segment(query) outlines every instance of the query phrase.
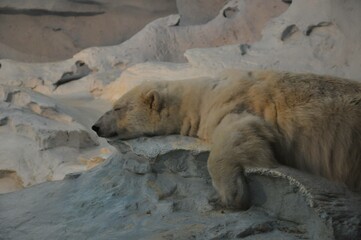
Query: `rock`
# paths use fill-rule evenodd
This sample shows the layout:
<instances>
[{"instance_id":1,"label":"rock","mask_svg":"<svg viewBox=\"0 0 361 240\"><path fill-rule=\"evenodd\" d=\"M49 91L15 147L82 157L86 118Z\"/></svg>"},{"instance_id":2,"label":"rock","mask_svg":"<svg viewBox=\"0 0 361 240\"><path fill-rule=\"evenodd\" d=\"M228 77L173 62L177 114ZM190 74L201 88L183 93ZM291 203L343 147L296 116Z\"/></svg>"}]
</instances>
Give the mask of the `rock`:
<instances>
[{"instance_id":1,"label":"rock","mask_svg":"<svg viewBox=\"0 0 361 240\"><path fill-rule=\"evenodd\" d=\"M189 49L185 53L188 63L176 65L153 63L141 63L126 69L118 79L105 88L102 96L106 99L115 100L132 87L144 81L159 79L173 80L179 76L179 69L186 73L177 79L215 76L226 68L238 68L247 70L266 69L299 72L309 72L332 75L359 80L360 73L357 58L361 53L358 40L361 36L361 32L357 30L350 31L347 22L359 22L359 16L351 6L358 6L359 2L354 0L346 5L349 7L341 6L331 0L327 0L327 5L330 9L319 3L311 9L307 9L314 3L304 1L292 3L287 11L272 20L263 31L263 38L259 41L251 44L243 42L239 44L229 45L211 48L197 48ZM241 2L229 2L224 9L237 7L242 12ZM219 15L214 20L202 26L210 25L219 19ZM318 9L325 9L322 14L318 14ZM337 13L334 18L332 13Z\"/></svg>"},{"instance_id":2,"label":"rock","mask_svg":"<svg viewBox=\"0 0 361 240\"><path fill-rule=\"evenodd\" d=\"M357 239L360 233L361 209L361 197L350 192L344 188L326 180L284 167L275 169L247 169L247 176L252 192L253 207L247 211L237 212L226 210L219 206L206 169L207 146L200 147L201 143L192 139L175 136L127 141L128 149L124 149L124 142L111 142L125 153L113 155L106 163L76 177L69 177L63 181L46 183L0 197L0 205L2 206L0 238L9 239L33 238L42 239L51 235L58 239L70 238L105 239L113 238L122 239L190 239L232 239L236 238L259 239ZM152 170L139 172L140 168L129 168L130 164L147 163ZM47 223L47 228L41 227L42 231L35 230ZM193 172L192 176L183 174L187 171ZM175 146L172 149L166 146Z\"/></svg>"},{"instance_id":3,"label":"rock","mask_svg":"<svg viewBox=\"0 0 361 240\"><path fill-rule=\"evenodd\" d=\"M199 0L195 1L189 0L176 0L179 16L180 14L180 20L179 25L182 26L197 25L204 24L208 22L217 16L222 7L226 4L227 0L220 0L212 1L212 4L205 0Z\"/></svg>"},{"instance_id":4,"label":"rock","mask_svg":"<svg viewBox=\"0 0 361 240\"><path fill-rule=\"evenodd\" d=\"M154 171L159 173L166 172L176 172L185 177L200 177L208 175L208 173L204 168L208 155L209 148L202 142L189 137L180 138L175 136L166 137L167 141L162 140L162 137L148 138L139 138L137 139L119 143L110 143L116 145L119 151L124 151L124 143L129 149L128 151L134 152L136 155L145 157L149 160L146 161L130 159L125 161L125 166L127 169L136 173L144 173ZM128 165L136 163L136 168L130 169ZM146 169L141 172L133 169Z\"/></svg>"},{"instance_id":5,"label":"rock","mask_svg":"<svg viewBox=\"0 0 361 240\"><path fill-rule=\"evenodd\" d=\"M164 63L149 62L147 63L142 63L134 65L130 67L123 71L119 78L105 86L99 93L100 93L99 97L106 100L113 102L118 99L129 90L145 81L158 81L165 80L170 81L175 80L196 78L205 77L213 77L214 72L212 71L205 72L198 69L192 67L188 64Z\"/></svg>"},{"instance_id":6,"label":"rock","mask_svg":"<svg viewBox=\"0 0 361 240\"><path fill-rule=\"evenodd\" d=\"M342 185L335 183L319 177L303 173L297 170L285 167L281 167L276 169L248 169L247 173L250 184L250 188L253 194L253 200L255 205L264 207L271 214L290 221L303 222L305 228L311 230L311 235L320 237L321 236L327 239L358 239L361 235L361 229L360 225L361 221L361 195L350 191ZM286 180L286 186L280 183L280 179ZM323 224L315 220L316 216ZM297 191L300 195L294 195ZM265 199L262 195L268 196ZM264 192L260 191L260 186Z\"/></svg>"},{"instance_id":7,"label":"rock","mask_svg":"<svg viewBox=\"0 0 361 240\"><path fill-rule=\"evenodd\" d=\"M306 1L296 1L292 3L287 11L270 21L267 26L262 32L263 36L261 40L252 44L250 49L244 55L238 44L205 49L191 49L186 51L185 55L190 65L198 68L205 72L212 71L220 71L226 68L237 68L250 70L255 69L271 69L284 71L303 72L310 72L320 74L325 74L360 80L360 67L357 58L361 53L360 46L358 40L361 36L361 32L358 28L354 30L348 26L350 22L359 22L360 16L358 9L360 2L356 0L349 1L346 5L340 5L335 1L329 0L315 4L315 1L308 0Z\"/></svg>"},{"instance_id":8,"label":"rock","mask_svg":"<svg viewBox=\"0 0 361 240\"><path fill-rule=\"evenodd\" d=\"M104 142L99 145L99 140L92 131L89 130L89 126L96 118L84 120L83 113L71 107L65 105L60 101L32 91L26 88L0 85L0 107L1 111L0 116L0 171L6 171L7 174L0 178L1 192L13 191L28 186L50 180L61 180L67 173L83 171L101 163L110 153L104 154L98 152L100 148L104 146ZM90 117L88 113L86 118Z\"/></svg>"},{"instance_id":9,"label":"rock","mask_svg":"<svg viewBox=\"0 0 361 240\"><path fill-rule=\"evenodd\" d=\"M80 61L76 61L75 64L75 68L70 72L68 72L64 73L60 79L54 83L52 84L56 87L55 88L66 83L80 79L86 76L91 73L91 70L84 62Z\"/></svg>"},{"instance_id":10,"label":"rock","mask_svg":"<svg viewBox=\"0 0 361 240\"><path fill-rule=\"evenodd\" d=\"M0 34L0 59L11 59L21 61L40 62L46 62L63 60L71 57L76 53L87 47L96 46L106 46L118 44L128 39L142 28L149 22L157 18L169 15L176 12L176 4L175 0L157 0L150 3L147 1L138 1L124 0L118 1L98 0L94 1L90 0L58 1L50 0L46 2L39 0L33 0L26 3L17 0L13 1L3 0L0 4L0 14L1 18L0 27L2 30Z\"/></svg>"},{"instance_id":11,"label":"rock","mask_svg":"<svg viewBox=\"0 0 361 240\"><path fill-rule=\"evenodd\" d=\"M121 77L122 71L135 64L151 61L185 62L184 52L190 48L202 48L240 43L252 43L260 38L262 29L270 18L277 16L286 10L288 6L277 0L268 1L260 5L258 0L248 4L246 0L240 1L231 1L225 5L223 9L232 8L239 9L232 18L225 18L221 12L211 21L203 25L181 27L173 26L179 21L179 15L174 15L156 20L150 23L141 31L128 40L119 45L110 47L95 47L87 49L75 54L73 58L62 62L36 64L18 63L8 60L1 60L0 81L9 85L17 86L22 85L33 86L32 89L47 95L55 94L62 95L77 93L92 92L98 97L109 83ZM87 74L91 71L95 75L74 74L77 62L85 63ZM37 79L36 84L33 79Z\"/></svg>"},{"instance_id":12,"label":"rock","mask_svg":"<svg viewBox=\"0 0 361 240\"><path fill-rule=\"evenodd\" d=\"M117 46L105 48L89 48L75 55L74 58L88 63L91 68L94 66L104 66L104 70L119 63L129 65L137 63L152 61L185 62L184 53L187 49L194 48L205 48L213 46L218 46L241 42L246 43L252 43L261 38L261 31L268 20L281 14L287 9L288 5L277 0L267 1L255 0L250 3L246 0L241 0L237 1L229 1L222 9L233 8L237 8L240 10L231 18L224 18L222 11L211 21L206 24L185 27L173 25L179 21L179 16L171 16L159 19L147 25L143 30L136 34L129 40ZM143 42L146 38L146 44Z\"/></svg>"},{"instance_id":13,"label":"rock","mask_svg":"<svg viewBox=\"0 0 361 240\"><path fill-rule=\"evenodd\" d=\"M8 120L6 121L12 132L13 131L19 135L32 139L38 143L40 150L43 150L60 146L65 146L79 148L90 147L98 144L97 138L81 125L75 122L73 118L64 112L59 104L58 104L50 98L25 89L8 87L4 86L0 88L0 97L5 102L4 107L1 111L1 118Z\"/></svg>"},{"instance_id":14,"label":"rock","mask_svg":"<svg viewBox=\"0 0 361 240\"><path fill-rule=\"evenodd\" d=\"M75 172L73 173L69 173L65 175L64 180L75 179L76 179L81 176L82 173L80 172Z\"/></svg>"},{"instance_id":15,"label":"rock","mask_svg":"<svg viewBox=\"0 0 361 240\"><path fill-rule=\"evenodd\" d=\"M21 178L17 175L15 171L7 170L0 170L0 194L3 193L11 192L23 189L24 186Z\"/></svg>"}]
</instances>

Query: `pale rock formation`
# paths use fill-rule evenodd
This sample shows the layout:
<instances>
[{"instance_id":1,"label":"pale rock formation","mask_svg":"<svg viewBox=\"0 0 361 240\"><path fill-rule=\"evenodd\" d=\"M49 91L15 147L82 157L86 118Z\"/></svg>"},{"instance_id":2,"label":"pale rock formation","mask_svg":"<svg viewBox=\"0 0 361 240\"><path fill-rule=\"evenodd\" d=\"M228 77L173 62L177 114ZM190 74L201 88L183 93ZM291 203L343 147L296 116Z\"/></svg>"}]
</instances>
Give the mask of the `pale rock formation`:
<instances>
[{"instance_id":1,"label":"pale rock formation","mask_svg":"<svg viewBox=\"0 0 361 240\"><path fill-rule=\"evenodd\" d=\"M277 16L286 10L288 5L277 0L268 1L256 0L243 0L239 1L231 1L223 6L216 17L206 24L193 26L176 26L179 19L178 14L156 20L147 25L143 30L136 34L130 39L119 45L110 47L95 47L83 50L67 61L50 63L37 64L19 63L8 60L0 60L0 81L12 85L27 84L32 83L34 90L46 94L71 94L78 91L92 92L97 96L101 94L104 87L121 76L122 71L135 64L151 61L183 62L186 60L183 55L186 50L192 48L220 46L235 43L251 43L259 39L261 31L270 18ZM70 83L57 87L53 86L67 73L72 72L79 61L85 64L91 74ZM234 13L230 18L223 14L230 9L234 9Z\"/></svg>"},{"instance_id":2,"label":"pale rock formation","mask_svg":"<svg viewBox=\"0 0 361 240\"><path fill-rule=\"evenodd\" d=\"M61 180L68 172L75 172L87 170L89 162L94 161L94 157L102 157L105 159L108 154L100 154L100 148L104 147L104 143L100 144L98 139L94 133L88 129L92 122L90 119L78 110L52 98L46 96L35 92L27 88L4 86L0 86L0 153L0 171L4 171L0 176L0 191L4 192L15 190L19 186L23 187L51 180ZM9 184L8 190L4 185Z\"/></svg>"},{"instance_id":3,"label":"pale rock formation","mask_svg":"<svg viewBox=\"0 0 361 240\"><path fill-rule=\"evenodd\" d=\"M361 47L360 43L357 39L361 39L361 30L358 28L353 28L352 24L361 21L360 11L361 7L361 2L356 0L352 0L342 3L336 0L330 0L314 1L310 0L302 1L293 1L293 2L285 13L274 19L269 22L267 27L262 31L263 35L262 40L250 45L247 51L242 50L242 45L239 44L209 49L190 49L184 54L191 66L195 66L206 71L210 69L222 69L225 67L247 69L270 69L299 72L309 72L333 75L360 80L360 61L358 60L361 53Z\"/></svg>"},{"instance_id":4,"label":"pale rock formation","mask_svg":"<svg viewBox=\"0 0 361 240\"><path fill-rule=\"evenodd\" d=\"M359 1L351 0L344 4L331 0L326 0L315 2L311 0L304 1L293 1L288 10L279 16L271 20L262 31L262 39L251 44L240 41L235 45L228 45L211 48L195 48L187 50L184 55L188 63L174 64L154 62L141 63L126 69L120 77L109 85L104 91L103 98L114 100L121 94L116 94L117 90L122 94L141 82L160 79L167 80L191 78L213 76L227 68L234 68L250 70L259 69L269 69L298 72L309 72L333 75L352 79L360 80L361 62L357 60L361 53L361 45L358 39L361 39L361 30L347 26L351 23L361 21L360 12L361 6ZM223 9L229 8L236 3L239 10L247 1L230 1ZM211 24L215 19L206 25Z\"/></svg>"},{"instance_id":5,"label":"pale rock formation","mask_svg":"<svg viewBox=\"0 0 361 240\"><path fill-rule=\"evenodd\" d=\"M92 68L102 66L106 68L118 66L122 67L131 65L139 62L156 61L185 62L184 53L187 49L196 48L203 48L226 45L234 43L252 43L261 38L261 31L270 19L279 15L287 9L288 5L277 0L266 1L258 0L241 0L239 1L230 1L222 8L217 16L206 24L190 26L178 26L179 19L179 15L174 15L156 20L146 26L143 30L136 34L130 39L122 44L113 47L91 48L85 50L75 55L75 59L84 61ZM235 13L228 17L223 14L229 9L233 9Z\"/></svg>"}]
</instances>

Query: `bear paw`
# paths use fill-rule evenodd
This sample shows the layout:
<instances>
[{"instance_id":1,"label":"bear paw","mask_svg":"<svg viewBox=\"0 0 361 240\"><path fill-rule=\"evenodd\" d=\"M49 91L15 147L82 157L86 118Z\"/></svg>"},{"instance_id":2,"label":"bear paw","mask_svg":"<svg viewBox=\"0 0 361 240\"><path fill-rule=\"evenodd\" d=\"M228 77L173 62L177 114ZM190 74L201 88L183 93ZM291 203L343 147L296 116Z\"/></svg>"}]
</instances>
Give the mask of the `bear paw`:
<instances>
[{"instance_id":1,"label":"bear paw","mask_svg":"<svg viewBox=\"0 0 361 240\"><path fill-rule=\"evenodd\" d=\"M247 210L250 206L250 196L248 186L245 180L244 176L240 175L241 176L237 176L234 180L230 181L222 181L223 183L222 184L218 184L214 182L213 181L213 185L217 191L219 193L222 204L226 207L230 209L234 209ZM225 180L227 179L222 179Z\"/></svg>"}]
</instances>

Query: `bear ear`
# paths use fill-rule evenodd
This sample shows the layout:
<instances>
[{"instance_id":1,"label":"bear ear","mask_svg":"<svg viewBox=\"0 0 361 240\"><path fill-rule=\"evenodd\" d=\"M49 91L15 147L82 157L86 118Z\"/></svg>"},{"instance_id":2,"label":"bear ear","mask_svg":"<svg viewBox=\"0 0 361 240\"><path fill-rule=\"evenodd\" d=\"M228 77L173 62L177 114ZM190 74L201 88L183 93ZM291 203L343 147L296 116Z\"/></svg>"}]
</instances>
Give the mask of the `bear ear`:
<instances>
[{"instance_id":1,"label":"bear ear","mask_svg":"<svg viewBox=\"0 0 361 240\"><path fill-rule=\"evenodd\" d=\"M159 92L155 90L151 90L145 95L144 102L145 103L150 107L150 109L154 110L159 112L161 109L161 98Z\"/></svg>"}]
</instances>

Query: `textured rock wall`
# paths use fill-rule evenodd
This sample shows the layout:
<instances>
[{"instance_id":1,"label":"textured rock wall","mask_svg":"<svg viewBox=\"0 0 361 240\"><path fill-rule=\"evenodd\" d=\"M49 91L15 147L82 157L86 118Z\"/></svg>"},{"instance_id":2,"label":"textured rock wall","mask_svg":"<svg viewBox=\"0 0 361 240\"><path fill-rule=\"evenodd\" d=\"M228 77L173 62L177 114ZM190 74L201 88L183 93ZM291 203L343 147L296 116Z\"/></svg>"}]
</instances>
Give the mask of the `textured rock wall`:
<instances>
[{"instance_id":1,"label":"textured rock wall","mask_svg":"<svg viewBox=\"0 0 361 240\"><path fill-rule=\"evenodd\" d=\"M179 25L183 26L192 25L197 25L204 24L208 22L218 15L219 12L227 2L227 0L213 0L211 4L206 0L199 0L195 1L189 0L177 0L176 2L179 15L180 15Z\"/></svg>"},{"instance_id":2,"label":"textured rock wall","mask_svg":"<svg viewBox=\"0 0 361 240\"><path fill-rule=\"evenodd\" d=\"M63 60L71 57L76 53L87 47L96 46L106 46L118 44L128 39L142 28L149 22L157 18L177 12L176 8L176 4L174 0L155 0L151 1L137 0L102 0L90 1L86 0L82 1L48 0L49 1L35 0L25 2L16 0L12 1L5 0L0 2L0 59L11 59L21 61L40 62L56 61Z\"/></svg>"}]
</instances>

